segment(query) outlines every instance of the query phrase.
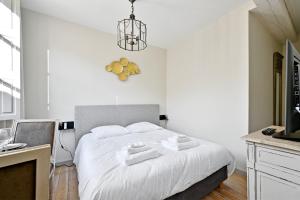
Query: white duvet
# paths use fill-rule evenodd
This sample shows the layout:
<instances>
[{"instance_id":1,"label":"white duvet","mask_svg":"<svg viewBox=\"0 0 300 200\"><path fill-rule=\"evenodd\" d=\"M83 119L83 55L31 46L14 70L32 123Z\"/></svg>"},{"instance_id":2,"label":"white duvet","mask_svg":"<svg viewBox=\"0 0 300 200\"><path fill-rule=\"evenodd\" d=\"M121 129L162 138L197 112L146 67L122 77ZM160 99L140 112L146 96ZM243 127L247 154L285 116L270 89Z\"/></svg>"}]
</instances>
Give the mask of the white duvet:
<instances>
[{"instance_id":1,"label":"white duvet","mask_svg":"<svg viewBox=\"0 0 300 200\"><path fill-rule=\"evenodd\" d=\"M79 186L79 195L81 200L158 200L166 198L184 190L207 177L224 166L228 164L228 171L230 175L234 169L234 159L230 152L224 147L214 143L203 140L196 139L201 144L197 147L177 152L166 149L161 145L161 141L175 135L177 133L164 129L143 133L136 133L102 139L98 139L91 134L87 134L81 138L77 147L75 154L74 162L77 167ZM163 156L130 166L124 166L119 163L116 158L116 152L126 145L140 141L158 150Z\"/></svg>"}]
</instances>

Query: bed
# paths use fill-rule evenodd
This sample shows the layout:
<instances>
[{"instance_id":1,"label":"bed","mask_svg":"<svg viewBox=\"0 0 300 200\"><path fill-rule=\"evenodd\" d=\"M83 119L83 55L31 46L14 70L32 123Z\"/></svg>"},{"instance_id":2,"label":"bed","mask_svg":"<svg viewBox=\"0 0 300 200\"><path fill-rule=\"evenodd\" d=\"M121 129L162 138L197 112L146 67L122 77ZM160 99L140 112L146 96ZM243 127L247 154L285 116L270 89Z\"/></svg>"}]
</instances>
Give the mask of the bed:
<instances>
[{"instance_id":1,"label":"bed","mask_svg":"<svg viewBox=\"0 0 300 200\"><path fill-rule=\"evenodd\" d=\"M124 126L134 123L144 121L150 122L159 125L159 105L120 105L116 106L75 106L76 148L74 160L77 170L79 186L78 185L80 199L107 200L157 200L161 199L176 200L182 200L186 199L191 200L198 200L206 195L214 189L232 173L234 169L234 160L230 152L220 145L200 139L195 139L201 144L197 147L177 152L166 149L161 145L161 141L178 134L170 130L162 129L141 133L135 133L102 139L98 139L88 132L93 128L102 125L120 125ZM150 146L158 150L163 156L130 166L126 166L120 165L115 156L116 152L124 146L137 141L141 141Z\"/></svg>"}]
</instances>

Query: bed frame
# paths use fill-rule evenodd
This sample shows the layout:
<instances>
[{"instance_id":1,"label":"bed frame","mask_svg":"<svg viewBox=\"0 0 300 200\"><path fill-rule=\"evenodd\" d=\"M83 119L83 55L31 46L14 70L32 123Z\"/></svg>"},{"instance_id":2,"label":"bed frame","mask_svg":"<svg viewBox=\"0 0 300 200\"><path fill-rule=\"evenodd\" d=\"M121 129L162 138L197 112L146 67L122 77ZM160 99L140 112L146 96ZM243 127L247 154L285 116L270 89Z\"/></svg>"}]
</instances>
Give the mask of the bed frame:
<instances>
[{"instance_id":1,"label":"bed frame","mask_svg":"<svg viewBox=\"0 0 300 200\"><path fill-rule=\"evenodd\" d=\"M150 122L159 125L159 105L155 104L142 104L140 105L106 105L84 106L75 106L75 129L76 147L81 137L89 132L93 128L97 126L112 125L117 125L126 126L133 123L144 121ZM223 167L205 179L193 185L184 191L176 194L166 199L168 200L198 200L202 198L219 186L220 183L227 179L227 166Z\"/></svg>"}]
</instances>

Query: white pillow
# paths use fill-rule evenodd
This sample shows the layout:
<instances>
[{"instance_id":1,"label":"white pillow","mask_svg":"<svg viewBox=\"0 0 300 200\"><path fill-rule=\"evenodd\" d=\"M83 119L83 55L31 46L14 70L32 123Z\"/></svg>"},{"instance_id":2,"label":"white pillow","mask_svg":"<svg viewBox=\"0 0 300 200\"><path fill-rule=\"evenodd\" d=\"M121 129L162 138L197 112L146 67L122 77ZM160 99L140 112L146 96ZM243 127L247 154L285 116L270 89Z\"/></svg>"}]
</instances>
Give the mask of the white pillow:
<instances>
[{"instance_id":1,"label":"white pillow","mask_svg":"<svg viewBox=\"0 0 300 200\"><path fill-rule=\"evenodd\" d=\"M98 138L105 138L117 136L125 135L129 133L129 131L125 128L121 126L117 125L111 125L109 126L102 126L96 127L91 130L91 134L95 135Z\"/></svg>"},{"instance_id":2,"label":"white pillow","mask_svg":"<svg viewBox=\"0 0 300 200\"><path fill-rule=\"evenodd\" d=\"M132 133L140 133L152 131L162 129L162 127L156 125L149 122L138 122L140 123L135 123L127 126L126 128Z\"/></svg>"}]
</instances>

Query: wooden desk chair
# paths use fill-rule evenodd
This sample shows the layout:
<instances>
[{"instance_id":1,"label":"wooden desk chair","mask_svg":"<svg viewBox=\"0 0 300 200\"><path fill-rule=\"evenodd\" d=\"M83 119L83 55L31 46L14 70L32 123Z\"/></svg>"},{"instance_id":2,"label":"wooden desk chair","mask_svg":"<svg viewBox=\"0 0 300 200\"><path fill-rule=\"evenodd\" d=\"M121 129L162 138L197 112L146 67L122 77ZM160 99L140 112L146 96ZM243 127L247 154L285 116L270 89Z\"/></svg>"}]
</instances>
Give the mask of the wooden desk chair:
<instances>
[{"instance_id":1,"label":"wooden desk chair","mask_svg":"<svg viewBox=\"0 0 300 200\"><path fill-rule=\"evenodd\" d=\"M38 146L39 145L50 144L51 148L51 156L50 161L52 165L51 168L50 178L54 173L55 168L56 148L56 142L55 142L57 130L58 130L58 124L56 120L50 120L46 119L48 120L19 120L15 121L13 129L14 134L13 138L14 136L13 142L16 143L25 143L30 147Z\"/></svg>"}]
</instances>

